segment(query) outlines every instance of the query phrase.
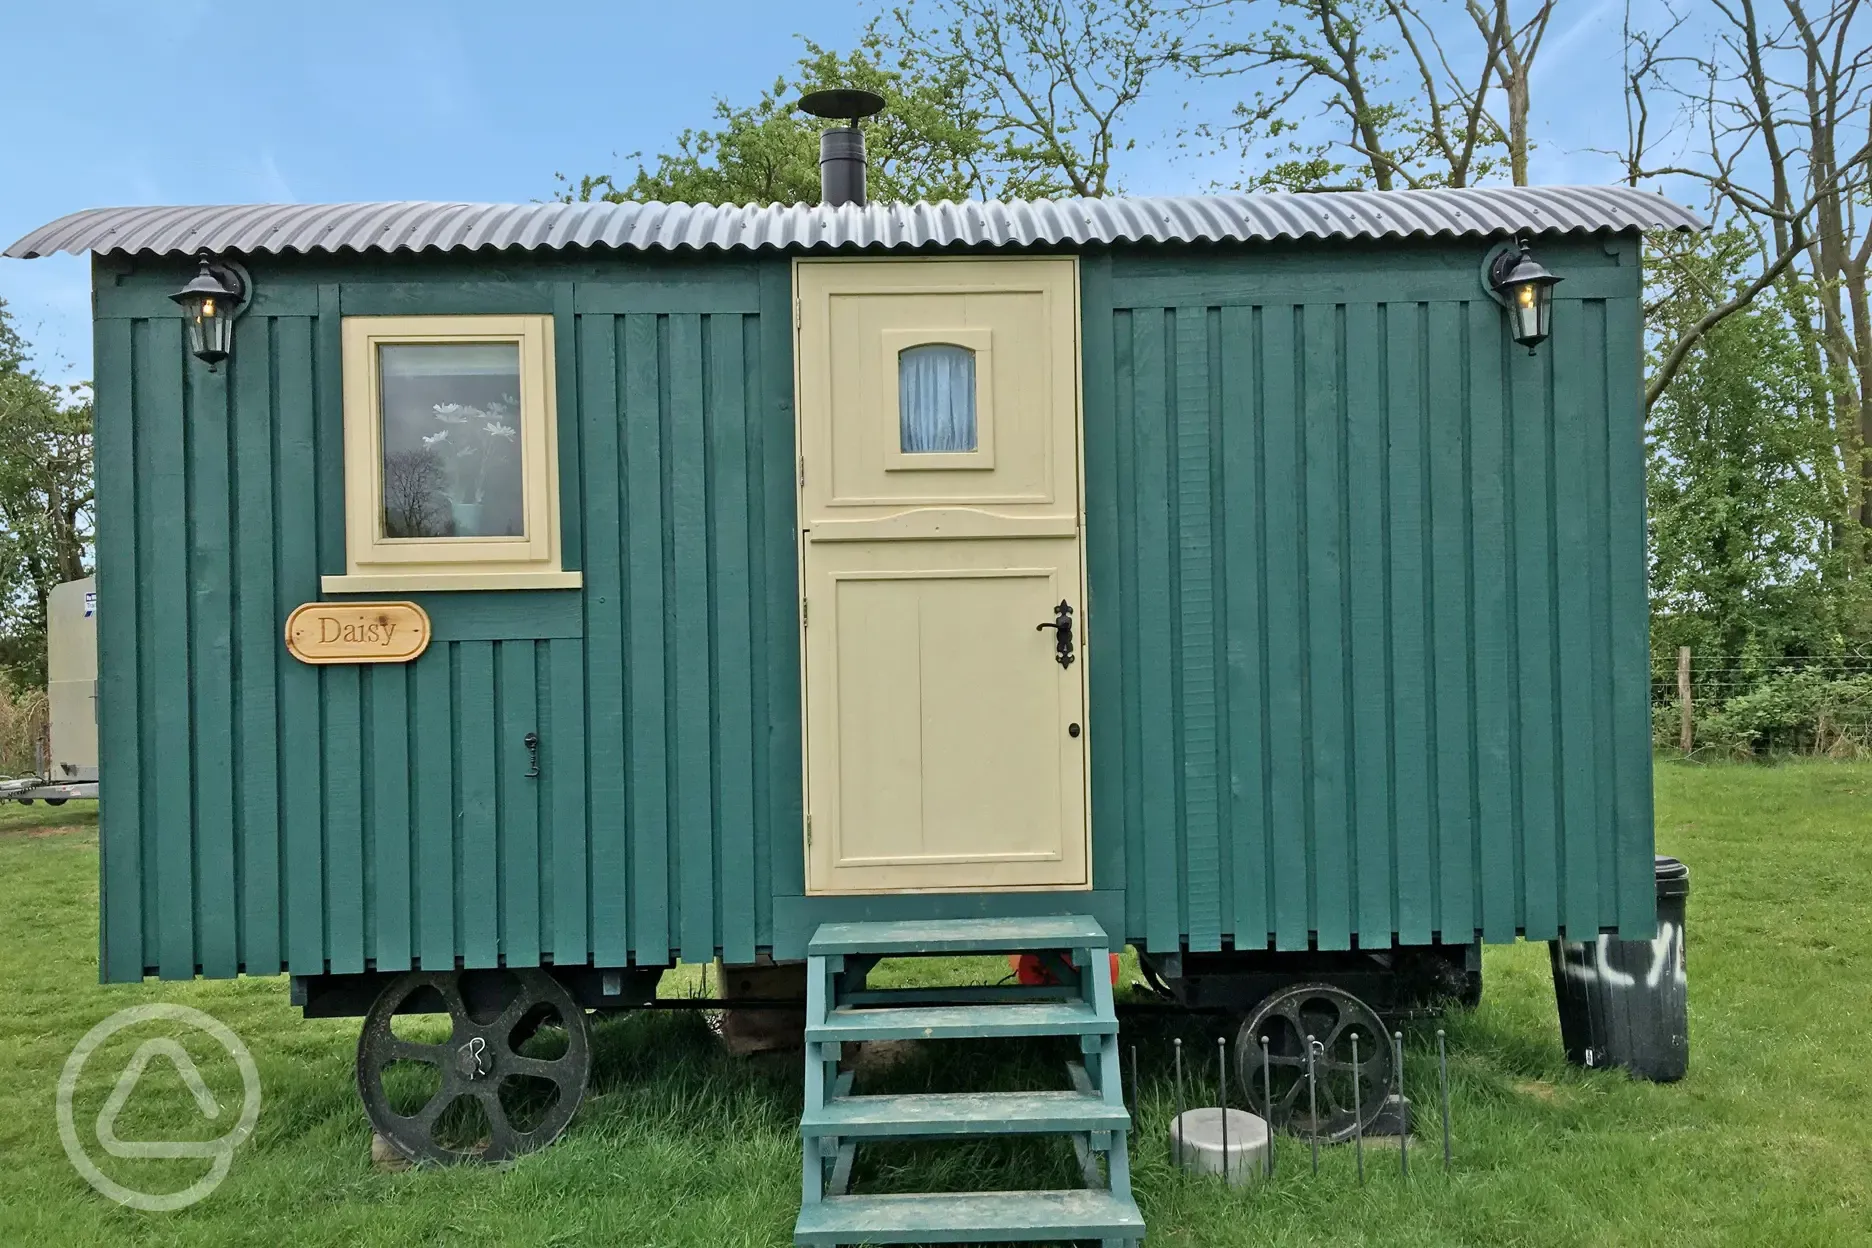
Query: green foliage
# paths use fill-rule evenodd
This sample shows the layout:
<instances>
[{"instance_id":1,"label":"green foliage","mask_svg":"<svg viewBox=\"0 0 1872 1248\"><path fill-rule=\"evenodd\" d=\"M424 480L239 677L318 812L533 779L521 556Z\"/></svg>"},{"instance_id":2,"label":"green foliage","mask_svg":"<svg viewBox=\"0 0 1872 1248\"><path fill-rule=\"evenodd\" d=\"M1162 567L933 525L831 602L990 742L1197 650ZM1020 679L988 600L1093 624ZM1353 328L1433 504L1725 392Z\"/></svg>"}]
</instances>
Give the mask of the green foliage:
<instances>
[{"instance_id":1,"label":"green foliage","mask_svg":"<svg viewBox=\"0 0 1872 1248\"><path fill-rule=\"evenodd\" d=\"M55 584L85 576L91 540L92 480L91 445L92 405L83 387L64 389L47 384L26 365L25 345L14 328L4 302L0 300L0 679L19 691L42 688L45 681L46 596Z\"/></svg>"},{"instance_id":2,"label":"green foliage","mask_svg":"<svg viewBox=\"0 0 1872 1248\"><path fill-rule=\"evenodd\" d=\"M1700 740L1739 756L1769 751L1806 752L1842 757L1862 757L1872 753L1872 673L1840 678L1810 669L1777 673L1747 692L1728 699L1719 710L1696 725Z\"/></svg>"},{"instance_id":3,"label":"green foliage","mask_svg":"<svg viewBox=\"0 0 1872 1248\"><path fill-rule=\"evenodd\" d=\"M47 696L43 689L31 689L15 692L0 683L0 779L37 775L41 757L38 748L46 726Z\"/></svg>"},{"instance_id":4,"label":"green foliage","mask_svg":"<svg viewBox=\"0 0 1872 1248\"><path fill-rule=\"evenodd\" d=\"M610 174L564 177L557 198L565 202L597 200L745 204L810 203L819 200L818 136L827 123L797 111L795 105L804 92L829 87L858 87L878 92L886 101L884 113L864 124L869 159L868 190L873 199L908 201L1046 195L1057 186L1029 163L1008 162L984 134L982 109L971 102L964 73L956 64L904 59L874 23L851 53L840 54L807 40L793 77L780 77L750 106L717 99L713 128L685 129L677 137L674 151L660 153L650 167L639 161L635 176L621 187Z\"/></svg>"},{"instance_id":5,"label":"green foliage","mask_svg":"<svg viewBox=\"0 0 1872 1248\"><path fill-rule=\"evenodd\" d=\"M1115 155L1134 149L1138 136L1127 132L1126 117L1135 104L1171 69L1184 65L1186 19L1176 0L914 0L891 12L896 28L890 39L906 63L962 84L996 162L1035 185L1030 193L1101 197L1117 191L1112 168Z\"/></svg>"},{"instance_id":6,"label":"green foliage","mask_svg":"<svg viewBox=\"0 0 1872 1248\"><path fill-rule=\"evenodd\" d=\"M914 0L873 19L854 50L843 55L807 40L793 76L779 78L751 105L717 99L712 126L682 130L673 147L646 165L635 152L636 174L627 184L608 174L560 177L557 199L757 204L816 202L819 197L818 144L825 123L796 111L801 94L824 87L862 87L884 97L885 111L866 123L870 198L887 202L1100 196L1113 192L1112 159L1136 144L1124 121L1147 89L1181 60L1180 20L1170 0Z\"/></svg>"},{"instance_id":7,"label":"green foliage","mask_svg":"<svg viewBox=\"0 0 1872 1248\"><path fill-rule=\"evenodd\" d=\"M1770 290L1708 331L1650 413L1647 435L1653 645L1662 654L1690 645L1700 667L1770 672L1782 656L1831 654L1872 637L1872 611L1858 526L1851 522L1852 489L1830 415L1826 376L1814 344L1800 326L1801 287L1791 282ZM1734 229L1696 239L1654 239L1652 342L1671 342L1743 282L1758 245L1750 235Z\"/></svg>"},{"instance_id":8,"label":"green foliage","mask_svg":"<svg viewBox=\"0 0 1872 1248\"><path fill-rule=\"evenodd\" d=\"M1841 758L1872 758L1872 671L1848 674L1818 669L1788 669L1771 674L1707 712L1699 711L1694 718L1694 749L1724 757L1747 757L1765 754L1806 753ZM1654 742L1659 749L1675 749L1680 743L1681 706L1672 700L1654 704Z\"/></svg>"}]
</instances>

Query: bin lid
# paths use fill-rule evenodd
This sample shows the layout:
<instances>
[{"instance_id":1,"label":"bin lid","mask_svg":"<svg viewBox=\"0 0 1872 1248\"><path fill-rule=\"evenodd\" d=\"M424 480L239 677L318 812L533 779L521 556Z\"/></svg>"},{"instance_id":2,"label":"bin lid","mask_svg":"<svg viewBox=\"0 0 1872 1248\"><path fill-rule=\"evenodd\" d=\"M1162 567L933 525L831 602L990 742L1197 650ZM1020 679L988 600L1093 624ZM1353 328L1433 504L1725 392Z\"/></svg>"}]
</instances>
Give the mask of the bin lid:
<instances>
[{"instance_id":1,"label":"bin lid","mask_svg":"<svg viewBox=\"0 0 1872 1248\"><path fill-rule=\"evenodd\" d=\"M1675 857L1654 854L1656 896L1660 898L1686 896L1690 890L1689 868Z\"/></svg>"}]
</instances>

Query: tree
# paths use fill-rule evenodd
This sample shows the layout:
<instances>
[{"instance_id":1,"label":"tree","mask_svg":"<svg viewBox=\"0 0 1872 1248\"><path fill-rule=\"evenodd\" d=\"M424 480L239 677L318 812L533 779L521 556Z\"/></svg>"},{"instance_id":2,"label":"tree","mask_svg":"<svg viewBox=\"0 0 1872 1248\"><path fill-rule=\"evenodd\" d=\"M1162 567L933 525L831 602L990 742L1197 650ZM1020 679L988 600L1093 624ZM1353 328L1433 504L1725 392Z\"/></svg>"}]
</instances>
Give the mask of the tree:
<instances>
[{"instance_id":1,"label":"tree","mask_svg":"<svg viewBox=\"0 0 1872 1248\"><path fill-rule=\"evenodd\" d=\"M1701 337L1772 288L1824 367L1819 389L1829 403L1838 451L1852 473L1857 523L1872 527L1872 309L1868 306L1867 269L1872 256L1872 222L1865 219L1872 200L1872 60L1859 0L1782 0L1759 8L1755 0L1711 0L1712 30L1706 31L1673 11L1660 31L1633 30L1627 17L1629 129L1625 162L1628 180L1684 178L1706 187L1712 215L1750 231L1758 246L1747 280L1694 321L1681 326L1647 381L1647 403L1656 405ZM1666 106L1661 125L1653 122L1653 100Z\"/></svg>"},{"instance_id":2,"label":"tree","mask_svg":"<svg viewBox=\"0 0 1872 1248\"><path fill-rule=\"evenodd\" d=\"M848 85L873 90L887 101L884 112L866 124L871 198L881 201L1044 198L1066 195L1103 196L1115 190L1114 159L1136 142L1125 126L1132 108L1182 55L1175 14L1164 0L913 0L870 23L856 50L842 55L807 40L794 78L780 78L751 106L717 99L713 128L683 130L674 145L622 187L611 175L560 176L559 199L728 203L812 203L819 197L818 142L824 123L798 113L795 102L807 90Z\"/></svg>"},{"instance_id":3,"label":"tree","mask_svg":"<svg viewBox=\"0 0 1872 1248\"><path fill-rule=\"evenodd\" d=\"M1836 523L1851 495L1849 470L1839 456L1827 407L1809 399L1825 382L1788 300L1800 297L1776 287L1699 335L1649 416L1647 435L1653 632L1660 650L1689 644L1710 667L1729 669L1770 663L1786 655L1829 654L1872 635L1872 602ZM1674 348L1684 331L1749 283L1758 255L1755 238L1739 225L1709 236L1659 240L1674 253L1651 277L1654 353Z\"/></svg>"},{"instance_id":4,"label":"tree","mask_svg":"<svg viewBox=\"0 0 1872 1248\"><path fill-rule=\"evenodd\" d=\"M887 102L884 112L866 124L869 192L875 200L902 201L1031 196L1049 193L1055 185L1024 163L1007 161L985 133L982 111L970 102L968 84L958 67L921 60L907 64L874 22L854 51L843 55L806 40L793 78L780 77L750 106L716 100L714 128L686 129L677 136L674 151L661 153L649 168L639 161L634 179L620 187L609 174L564 178L557 197L566 202L590 200L754 204L817 202L819 195L819 134L826 123L796 111L797 100L807 91L829 87L859 87L877 92Z\"/></svg>"},{"instance_id":5,"label":"tree","mask_svg":"<svg viewBox=\"0 0 1872 1248\"><path fill-rule=\"evenodd\" d=\"M91 437L92 406L82 386L64 390L47 384L27 366L24 344L14 328L4 302L0 300L0 676L19 689L41 688L45 680L46 599L53 585L85 576L91 545L93 500Z\"/></svg>"},{"instance_id":6,"label":"tree","mask_svg":"<svg viewBox=\"0 0 1872 1248\"><path fill-rule=\"evenodd\" d=\"M1281 0L1272 8L1261 0L1189 0L1187 12L1204 24L1205 36L1192 42L1185 61L1197 75L1245 79L1254 94L1237 107L1232 124L1199 128L1212 139L1238 146L1253 170L1242 184L1249 189L1411 188L1472 185L1505 172L1516 186L1528 183L1532 73L1556 0L1534 0L1517 13L1511 0L1464 0L1459 9L1447 0ZM1453 12L1460 20L1446 23L1431 20Z\"/></svg>"},{"instance_id":7,"label":"tree","mask_svg":"<svg viewBox=\"0 0 1872 1248\"><path fill-rule=\"evenodd\" d=\"M1127 115L1165 71L1182 62L1182 21L1174 8L1160 0L916 0L893 13L896 27L889 41L907 63L959 84L991 150L1003 166L1024 170L1030 183L1048 193L1100 197L1114 192L1113 160L1137 141L1125 131Z\"/></svg>"}]
</instances>

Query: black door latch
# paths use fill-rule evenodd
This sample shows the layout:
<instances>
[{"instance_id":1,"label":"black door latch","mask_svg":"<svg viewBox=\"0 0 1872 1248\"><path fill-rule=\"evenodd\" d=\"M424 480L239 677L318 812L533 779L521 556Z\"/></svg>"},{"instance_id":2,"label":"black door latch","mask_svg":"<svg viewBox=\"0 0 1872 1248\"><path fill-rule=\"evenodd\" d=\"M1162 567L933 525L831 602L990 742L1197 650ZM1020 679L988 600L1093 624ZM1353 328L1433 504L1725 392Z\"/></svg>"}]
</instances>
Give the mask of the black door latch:
<instances>
[{"instance_id":1,"label":"black door latch","mask_svg":"<svg viewBox=\"0 0 1872 1248\"><path fill-rule=\"evenodd\" d=\"M1067 601L1063 600L1056 606L1056 620L1042 623L1036 626L1036 631L1052 628L1056 630L1056 660L1062 668L1068 668L1074 660L1072 622L1073 609Z\"/></svg>"},{"instance_id":2,"label":"black door latch","mask_svg":"<svg viewBox=\"0 0 1872 1248\"><path fill-rule=\"evenodd\" d=\"M529 731L523 738L523 745L529 752L530 760L530 769L523 775L527 778L534 778L540 775L538 760L538 750L540 739L537 733Z\"/></svg>"}]
</instances>

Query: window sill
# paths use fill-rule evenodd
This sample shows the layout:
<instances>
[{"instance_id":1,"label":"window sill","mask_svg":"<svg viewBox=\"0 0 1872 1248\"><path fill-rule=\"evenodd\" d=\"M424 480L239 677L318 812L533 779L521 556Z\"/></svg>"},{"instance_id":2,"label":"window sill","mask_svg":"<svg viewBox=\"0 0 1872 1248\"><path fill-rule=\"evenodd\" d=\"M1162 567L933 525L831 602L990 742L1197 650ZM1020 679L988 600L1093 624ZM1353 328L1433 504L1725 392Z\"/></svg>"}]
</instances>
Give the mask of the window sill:
<instances>
[{"instance_id":1,"label":"window sill","mask_svg":"<svg viewBox=\"0 0 1872 1248\"><path fill-rule=\"evenodd\" d=\"M539 570L488 570L439 573L378 573L321 576L321 591L327 593L389 593L487 590L544 590L575 589L583 587L581 571Z\"/></svg>"}]
</instances>

